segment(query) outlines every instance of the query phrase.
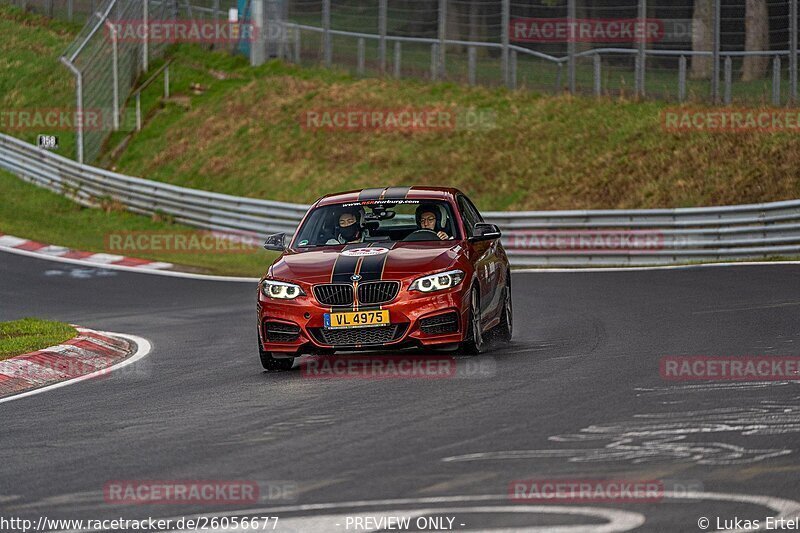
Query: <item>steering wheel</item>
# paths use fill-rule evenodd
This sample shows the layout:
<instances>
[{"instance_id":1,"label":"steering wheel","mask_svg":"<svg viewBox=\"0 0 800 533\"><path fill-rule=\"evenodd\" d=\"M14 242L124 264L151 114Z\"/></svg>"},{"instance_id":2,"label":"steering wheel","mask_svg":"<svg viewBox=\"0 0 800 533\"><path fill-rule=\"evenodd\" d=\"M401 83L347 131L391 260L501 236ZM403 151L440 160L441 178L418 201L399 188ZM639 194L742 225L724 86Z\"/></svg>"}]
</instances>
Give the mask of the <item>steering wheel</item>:
<instances>
[{"instance_id":1,"label":"steering wheel","mask_svg":"<svg viewBox=\"0 0 800 533\"><path fill-rule=\"evenodd\" d=\"M435 231L427 229L418 229L406 236L403 240L405 242L417 241L421 241L440 240L439 236Z\"/></svg>"}]
</instances>

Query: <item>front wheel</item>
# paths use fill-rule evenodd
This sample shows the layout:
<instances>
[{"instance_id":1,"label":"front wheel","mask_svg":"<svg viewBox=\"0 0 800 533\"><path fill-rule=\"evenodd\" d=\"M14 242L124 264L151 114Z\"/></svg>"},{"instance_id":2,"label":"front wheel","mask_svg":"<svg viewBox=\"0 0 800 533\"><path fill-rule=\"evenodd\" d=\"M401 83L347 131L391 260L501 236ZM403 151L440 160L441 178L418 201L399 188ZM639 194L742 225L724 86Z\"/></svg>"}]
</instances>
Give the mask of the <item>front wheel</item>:
<instances>
[{"instance_id":1,"label":"front wheel","mask_svg":"<svg viewBox=\"0 0 800 533\"><path fill-rule=\"evenodd\" d=\"M479 296L477 288L474 288L471 293L470 302L470 308L467 338L462 344L462 348L467 354L474 355L482 353L485 345L481 329L481 317Z\"/></svg>"},{"instance_id":2,"label":"front wheel","mask_svg":"<svg viewBox=\"0 0 800 533\"><path fill-rule=\"evenodd\" d=\"M292 368L294 361L294 357L284 358L276 358L272 356L271 352L264 351L259 340L258 348L261 362L264 369L268 372L276 372L287 371Z\"/></svg>"}]
</instances>

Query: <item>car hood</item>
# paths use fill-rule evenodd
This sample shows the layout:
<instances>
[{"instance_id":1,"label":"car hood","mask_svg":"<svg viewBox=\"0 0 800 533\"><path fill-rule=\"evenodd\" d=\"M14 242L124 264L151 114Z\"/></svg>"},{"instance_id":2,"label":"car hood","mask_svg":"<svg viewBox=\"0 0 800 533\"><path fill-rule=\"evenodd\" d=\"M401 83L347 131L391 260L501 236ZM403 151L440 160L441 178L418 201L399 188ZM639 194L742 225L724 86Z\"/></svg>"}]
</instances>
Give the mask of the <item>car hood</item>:
<instances>
[{"instance_id":1,"label":"car hood","mask_svg":"<svg viewBox=\"0 0 800 533\"><path fill-rule=\"evenodd\" d=\"M350 276L356 273L357 266L364 279L376 279L397 280L447 269L457 261L459 254L463 252L463 246L457 242L425 242L365 243L358 245L334 246L303 251L293 250L286 251L271 267L268 275L274 278L313 284L331 282L335 270L337 282L350 282Z\"/></svg>"}]
</instances>

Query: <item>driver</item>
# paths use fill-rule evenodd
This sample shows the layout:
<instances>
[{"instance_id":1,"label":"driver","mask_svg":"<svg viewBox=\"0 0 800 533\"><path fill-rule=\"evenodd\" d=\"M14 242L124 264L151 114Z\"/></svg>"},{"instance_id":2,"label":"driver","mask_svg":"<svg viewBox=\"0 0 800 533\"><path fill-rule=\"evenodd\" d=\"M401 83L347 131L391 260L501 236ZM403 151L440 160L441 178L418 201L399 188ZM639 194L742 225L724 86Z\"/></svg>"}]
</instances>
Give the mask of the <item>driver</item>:
<instances>
[{"instance_id":1,"label":"driver","mask_svg":"<svg viewBox=\"0 0 800 533\"><path fill-rule=\"evenodd\" d=\"M360 243L364 241L363 229L360 222L361 216L361 212L356 209L354 210L343 210L339 215L338 220L338 224L336 232L336 238L329 239L326 244L331 245L353 243Z\"/></svg>"},{"instance_id":2,"label":"driver","mask_svg":"<svg viewBox=\"0 0 800 533\"><path fill-rule=\"evenodd\" d=\"M452 238L443 229L440 211L437 206L429 204L421 204L416 211L416 221L419 228L423 230L429 230L435 232L441 240L447 240Z\"/></svg>"}]
</instances>

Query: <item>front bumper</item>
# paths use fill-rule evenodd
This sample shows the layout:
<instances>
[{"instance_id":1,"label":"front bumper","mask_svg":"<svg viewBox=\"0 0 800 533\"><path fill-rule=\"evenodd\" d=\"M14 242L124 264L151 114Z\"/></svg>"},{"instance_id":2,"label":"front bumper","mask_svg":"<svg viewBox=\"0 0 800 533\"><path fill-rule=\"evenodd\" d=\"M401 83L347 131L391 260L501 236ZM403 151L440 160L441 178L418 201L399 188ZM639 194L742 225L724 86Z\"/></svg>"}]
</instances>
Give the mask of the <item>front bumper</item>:
<instances>
[{"instance_id":1,"label":"front bumper","mask_svg":"<svg viewBox=\"0 0 800 533\"><path fill-rule=\"evenodd\" d=\"M276 355L291 356L305 354L330 353L337 350L373 350L396 349L414 346L422 347L444 345L463 342L468 321L469 303L468 292L463 283L452 289L427 294L414 291L408 292L405 283L396 298L391 302L378 306L364 306L359 309L383 309L389 311L390 324L386 326L331 330L324 328L324 314L339 311L352 311L352 308L332 308L321 304L312 296L305 296L292 300L277 300L266 297L260 292L257 305L259 337L263 349Z\"/></svg>"}]
</instances>

